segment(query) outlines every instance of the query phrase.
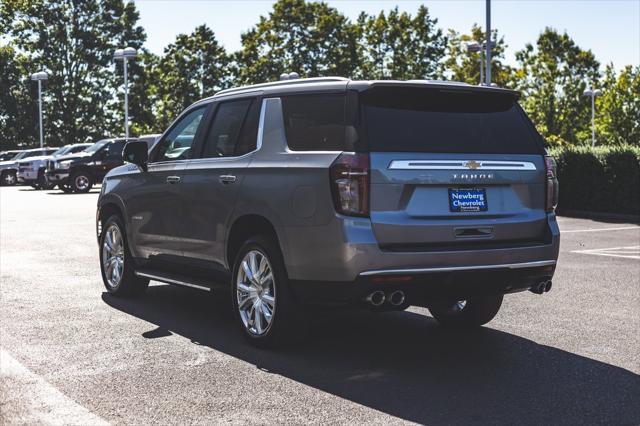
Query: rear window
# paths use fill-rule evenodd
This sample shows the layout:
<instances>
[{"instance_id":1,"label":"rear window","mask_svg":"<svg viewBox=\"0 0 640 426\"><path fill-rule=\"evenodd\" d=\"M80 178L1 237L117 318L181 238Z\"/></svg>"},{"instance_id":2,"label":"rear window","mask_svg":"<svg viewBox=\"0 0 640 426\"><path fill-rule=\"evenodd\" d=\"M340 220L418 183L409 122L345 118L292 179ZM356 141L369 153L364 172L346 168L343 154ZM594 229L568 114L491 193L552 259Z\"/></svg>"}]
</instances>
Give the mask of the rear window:
<instances>
[{"instance_id":1,"label":"rear window","mask_svg":"<svg viewBox=\"0 0 640 426\"><path fill-rule=\"evenodd\" d=\"M428 89L406 88L377 88L361 93L361 103L365 119L368 145L371 151L425 152L433 153L540 154L544 152L538 136L514 98L507 94L493 93L482 93L458 90Z\"/></svg>"},{"instance_id":2,"label":"rear window","mask_svg":"<svg viewBox=\"0 0 640 426\"><path fill-rule=\"evenodd\" d=\"M345 96L341 94L315 94L313 95L299 95L283 97L282 100L285 129L288 146L292 151L345 151Z\"/></svg>"}]
</instances>

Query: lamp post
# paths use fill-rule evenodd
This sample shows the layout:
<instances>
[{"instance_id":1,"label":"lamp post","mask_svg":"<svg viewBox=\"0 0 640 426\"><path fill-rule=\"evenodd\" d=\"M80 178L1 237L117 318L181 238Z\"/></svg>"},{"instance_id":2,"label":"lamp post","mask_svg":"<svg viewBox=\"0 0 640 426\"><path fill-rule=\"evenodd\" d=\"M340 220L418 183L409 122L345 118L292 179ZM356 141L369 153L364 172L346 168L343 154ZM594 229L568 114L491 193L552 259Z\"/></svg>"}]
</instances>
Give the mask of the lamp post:
<instances>
[{"instance_id":1,"label":"lamp post","mask_svg":"<svg viewBox=\"0 0 640 426\"><path fill-rule=\"evenodd\" d=\"M479 85L484 85L484 51L486 48L486 43L481 44L477 42L470 42L466 44L466 48L468 52L479 53L480 73L480 81ZM494 48L496 45L496 41L491 41L491 48Z\"/></svg>"},{"instance_id":2,"label":"lamp post","mask_svg":"<svg viewBox=\"0 0 640 426\"><path fill-rule=\"evenodd\" d=\"M137 50L131 47L127 47L123 49L118 49L115 51L113 56L115 61L121 60L123 61L124 77L124 99L125 119L124 117L125 125L125 138L128 139L129 137L129 128L128 105L128 84L127 65L127 61L135 59L137 55Z\"/></svg>"},{"instance_id":3,"label":"lamp post","mask_svg":"<svg viewBox=\"0 0 640 426\"><path fill-rule=\"evenodd\" d=\"M594 147L596 142L595 135L595 98L602 95L602 90L598 89L589 88L583 92L583 96L591 98L592 134L592 147Z\"/></svg>"},{"instance_id":4,"label":"lamp post","mask_svg":"<svg viewBox=\"0 0 640 426\"><path fill-rule=\"evenodd\" d=\"M491 40L491 4L490 0L486 0L486 40L485 44L486 54L486 84L487 86L491 85L491 50L494 46Z\"/></svg>"},{"instance_id":5,"label":"lamp post","mask_svg":"<svg viewBox=\"0 0 640 426\"><path fill-rule=\"evenodd\" d=\"M42 81L46 81L48 79L48 75L45 71L41 71L35 73L31 75L31 80L37 81L38 85L38 94L39 116L39 128L40 148L42 149L44 145L43 127L42 104Z\"/></svg>"}]
</instances>

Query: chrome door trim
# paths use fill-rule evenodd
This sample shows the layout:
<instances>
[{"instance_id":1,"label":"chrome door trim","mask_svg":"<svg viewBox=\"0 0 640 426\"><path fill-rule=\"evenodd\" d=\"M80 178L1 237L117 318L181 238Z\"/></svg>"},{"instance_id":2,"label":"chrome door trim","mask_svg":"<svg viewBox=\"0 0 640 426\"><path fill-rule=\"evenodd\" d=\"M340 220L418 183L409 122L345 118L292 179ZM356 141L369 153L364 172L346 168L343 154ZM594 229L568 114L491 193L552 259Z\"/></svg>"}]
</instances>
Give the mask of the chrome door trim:
<instances>
[{"instance_id":1,"label":"chrome door trim","mask_svg":"<svg viewBox=\"0 0 640 426\"><path fill-rule=\"evenodd\" d=\"M535 164L531 162L521 161L509 161L487 160L475 161L477 160L452 160L392 160L387 169L396 170L525 170L527 171L536 170Z\"/></svg>"},{"instance_id":2,"label":"chrome door trim","mask_svg":"<svg viewBox=\"0 0 640 426\"><path fill-rule=\"evenodd\" d=\"M448 272L474 270L501 269L518 269L535 267L550 266L556 265L556 260L546 260L542 261L536 261L520 263L501 264L493 265L461 266L446 267L424 268L403 269L373 270L362 272L358 275L363 276L381 275L400 274L427 273Z\"/></svg>"}]
</instances>

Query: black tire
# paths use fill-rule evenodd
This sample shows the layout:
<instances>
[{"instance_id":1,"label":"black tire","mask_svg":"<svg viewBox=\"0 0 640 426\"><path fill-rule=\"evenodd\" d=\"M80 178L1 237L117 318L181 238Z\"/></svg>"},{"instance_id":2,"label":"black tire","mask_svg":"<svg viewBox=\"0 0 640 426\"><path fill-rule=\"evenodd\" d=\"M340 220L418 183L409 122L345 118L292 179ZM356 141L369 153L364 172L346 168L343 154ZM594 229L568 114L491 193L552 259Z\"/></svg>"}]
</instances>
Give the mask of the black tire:
<instances>
[{"instance_id":1,"label":"black tire","mask_svg":"<svg viewBox=\"0 0 640 426\"><path fill-rule=\"evenodd\" d=\"M478 297L461 302L455 301L434 305L428 308L432 315L442 326L457 329L470 329L479 327L491 321L497 314L501 306L503 299L503 295L490 295L488 296Z\"/></svg>"},{"instance_id":2,"label":"black tire","mask_svg":"<svg viewBox=\"0 0 640 426\"><path fill-rule=\"evenodd\" d=\"M102 232L100 236L99 253L99 258L101 273L104 285L108 292L116 296L138 296L145 292L149 283L148 279L137 277L135 274L135 267L133 258L129 250L125 229L122 220L119 215L114 215L109 217L102 227ZM105 264L109 257L109 250L105 248L105 242L108 238L107 234L111 232L112 227L116 227L121 238L122 250L121 250L123 262L121 269L119 281L114 280L110 270ZM109 237L112 241L116 241L111 233Z\"/></svg>"},{"instance_id":3,"label":"black tire","mask_svg":"<svg viewBox=\"0 0 640 426\"><path fill-rule=\"evenodd\" d=\"M75 172L71 175L69 184L70 184L74 192L79 193L86 193L90 191L93 185L93 178L90 172L82 170Z\"/></svg>"},{"instance_id":4,"label":"black tire","mask_svg":"<svg viewBox=\"0 0 640 426\"><path fill-rule=\"evenodd\" d=\"M73 188L68 184L58 184L58 188L63 191L63 192L68 194L73 192Z\"/></svg>"},{"instance_id":5,"label":"black tire","mask_svg":"<svg viewBox=\"0 0 640 426\"><path fill-rule=\"evenodd\" d=\"M291 290L285 268L282 254L278 245L274 238L267 235L257 235L246 241L239 250L234 263L231 291L232 306L238 325L246 339L254 346L271 348L284 347L303 339L307 330L307 320ZM274 306L271 321L263 334L257 334L251 331L245 323L240 312L239 305L238 277L242 266L242 262L246 254L257 251L267 258L274 279L269 282L273 289Z\"/></svg>"},{"instance_id":6,"label":"black tire","mask_svg":"<svg viewBox=\"0 0 640 426\"><path fill-rule=\"evenodd\" d=\"M0 177L0 185L5 186L12 186L16 184L17 180L16 174L15 171L7 170L8 171L3 171L1 176Z\"/></svg>"}]
</instances>

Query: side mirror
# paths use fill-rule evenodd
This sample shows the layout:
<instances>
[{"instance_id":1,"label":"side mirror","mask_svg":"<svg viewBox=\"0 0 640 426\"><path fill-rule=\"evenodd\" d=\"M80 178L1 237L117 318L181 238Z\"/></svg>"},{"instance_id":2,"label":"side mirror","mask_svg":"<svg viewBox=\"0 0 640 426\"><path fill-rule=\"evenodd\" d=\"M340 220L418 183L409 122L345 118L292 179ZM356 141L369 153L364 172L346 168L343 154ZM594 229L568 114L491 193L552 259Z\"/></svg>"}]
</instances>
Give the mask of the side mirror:
<instances>
[{"instance_id":1,"label":"side mirror","mask_svg":"<svg viewBox=\"0 0 640 426\"><path fill-rule=\"evenodd\" d=\"M146 142L142 141L130 141L125 144L123 151L123 160L126 162L132 163L140 167L143 171L147 171L148 155L148 146Z\"/></svg>"}]
</instances>

